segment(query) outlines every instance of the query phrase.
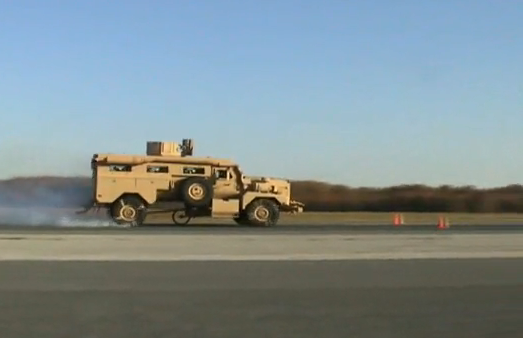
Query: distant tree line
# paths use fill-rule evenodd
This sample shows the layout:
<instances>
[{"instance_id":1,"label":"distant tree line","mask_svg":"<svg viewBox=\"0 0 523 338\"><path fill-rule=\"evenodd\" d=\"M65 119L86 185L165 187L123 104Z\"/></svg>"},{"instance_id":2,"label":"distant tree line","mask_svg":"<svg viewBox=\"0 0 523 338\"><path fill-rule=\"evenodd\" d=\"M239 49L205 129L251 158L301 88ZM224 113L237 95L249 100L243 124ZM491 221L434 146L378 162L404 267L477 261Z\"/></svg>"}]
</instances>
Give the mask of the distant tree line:
<instances>
[{"instance_id":1,"label":"distant tree line","mask_svg":"<svg viewBox=\"0 0 523 338\"><path fill-rule=\"evenodd\" d=\"M448 186L432 187L421 185L405 185L382 188L357 188L314 181L294 181L292 185L292 198L306 204L305 211L338 211L427 212L467 212L480 213L523 212L523 185L516 185L487 189L481 189L471 186ZM88 202L92 194L90 178L82 177L24 177L0 181L0 206L7 207L26 207L30 206L49 207L79 207Z\"/></svg>"},{"instance_id":2,"label":"distant tree line","mask_svg":"<svg viewBox=\"0 0 523 338\"><path fill-rule=\"evenodd\" d=\"M523 185L509 185L504 187L481 189L471 186L445 186L433 187L421 185L404 185L381 188L352 188L341 185L335 185L312 181L302 181L293 183L293 197L306 204L309 211L350 211L393 212L397 211L412 212L460 212L483 213L523 212Z\"/></svg>"}]
</instances>

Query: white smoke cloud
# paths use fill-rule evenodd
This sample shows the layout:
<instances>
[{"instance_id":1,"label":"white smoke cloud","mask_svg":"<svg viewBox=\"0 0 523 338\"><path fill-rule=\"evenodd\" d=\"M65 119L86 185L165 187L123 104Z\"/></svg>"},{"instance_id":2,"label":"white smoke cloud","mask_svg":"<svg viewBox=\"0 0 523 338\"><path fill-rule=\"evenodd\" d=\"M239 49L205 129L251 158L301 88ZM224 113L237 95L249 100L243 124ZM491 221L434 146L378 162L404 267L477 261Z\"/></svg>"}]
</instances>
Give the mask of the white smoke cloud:
<instances>
[{"instance_id":1,"label":"white smoke cloud","mask_svg":"<svg viewBox=\"0 0 523 338\"><path fill-rule=\"evenodd\" d=\"M75 214L82 209L81 205L89 201L91 191L75 184L71 186L62 186L55 188L55 184L44 184L41 180L28 178L15 181L6 181L0 182L0 225L19 226L48 226L71 227L102 227L117 226L103 210L96 212L92 211L85 214Z\"/></svg>"},{"instance_id":2,"label":"white smoke cloud","mask_svg":"<svg viewBox=\"0 0 523 338\"><path fill-rule=\"evenodd\" d=\"M20 207L22 208L3 208L0 212L0 225L17 226L45 226L68 227L111 227L117 225L107 216L94 213L89 213L85 215L76 215L75 210L55 210L51 208L36 208L30 207L26 208Z\"/></svg>"}]
</instances>

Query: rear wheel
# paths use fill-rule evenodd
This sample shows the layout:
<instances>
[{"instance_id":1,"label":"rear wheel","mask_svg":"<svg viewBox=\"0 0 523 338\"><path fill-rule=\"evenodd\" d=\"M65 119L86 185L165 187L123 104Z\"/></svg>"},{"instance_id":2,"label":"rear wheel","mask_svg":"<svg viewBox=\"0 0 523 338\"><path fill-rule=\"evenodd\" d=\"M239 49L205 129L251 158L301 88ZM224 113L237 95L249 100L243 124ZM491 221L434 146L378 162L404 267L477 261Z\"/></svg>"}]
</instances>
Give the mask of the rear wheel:
<instances>
[{"instance_id":1,"label":"rear wheel","mask_svg":"<svg viewBox=\"0 0 523 338\"><path fill-rule=\"evenodd\" d=\"M113 203L110 210L112 219L118 224L128 226L134 227L142 225L145 219L147 210L145 205L139 197L135 196L121 196L117 201Z\"/></svg>"},{"instance_id":2,"label":"rear wheel","mask_svg":"<svg viewBox=\"0 0 523 338\"><path fill-rule=\"evenodd\" d=\"M250 203L247 207L245 211L245 215L246 219L250 225L259 226L272 226L276 225L279 219L280 215L280 211L278 205L274 201L266 199L259 199Z\"/></svg>"}]
</instances>

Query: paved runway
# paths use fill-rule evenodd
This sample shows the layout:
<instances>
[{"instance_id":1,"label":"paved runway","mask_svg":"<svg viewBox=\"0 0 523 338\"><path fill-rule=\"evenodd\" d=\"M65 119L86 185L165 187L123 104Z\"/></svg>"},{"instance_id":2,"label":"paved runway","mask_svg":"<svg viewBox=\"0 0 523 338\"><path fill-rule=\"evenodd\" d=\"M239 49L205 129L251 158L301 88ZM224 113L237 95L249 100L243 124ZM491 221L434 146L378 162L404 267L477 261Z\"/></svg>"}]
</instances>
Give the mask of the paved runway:
<instances>
[{"instance_id":1,"label":"paved runway","mask_svg":"<svg viewBox=\"0 0 523 338\"><path fill-rule=\"evenodd\" d=\"M378 234L439 233L443 232L456 234L489 233L523 233L523 225L452 225L447 229L441 230L432 225L404 225L400 226L386 225L350 225L338 224L320 225L316 224L282 225L267 228L259 227L244 227L233 225L201 225L193 224L185 226L177 226L170 224L160 224L150 225L134 228L123 228L101 224L84 225L80 223L63 224L63 226L38 225L32 226L23 224L13 225L4 225L0 224L0 234L19 233L28 233L33 234L44 233L99 234L117 234L121 233L132 234L160 234L164 235L201 234L218 235L245 234L268 235L295 234L299 233L308 234Z\"/></svg>"},{"instance_id":2,"label":"paved runway","mask_svg":"<svg viewBox=\"0 0 523 338\"><path fill-rule=\"evenodd\" d=\"M232 234L220 236L205 234L185 234L181 236L145 233L140 235L123 232L119 234L88 234L60 233L32 234L20 233L0 234L0 260L36 260L157 261L191 261L286 260L344 260L375 259L464 258L523 258L523 234L454 234L450 233L420 234L308 234L299 233L262 236L255 234Z\"/></svg>"},{"instance_id":3,"label":"paved runway","mask_svg":"<svg viewBox=\"0 0 523 338\"><path fill-rule=\"evenodd\" d=\"M352 261L320 262L35 262L0 262L0 330L2 337L76 338L167 337L201 338L206 337L245 338L271 337L300 338L336 337L403 338L411 337L436 338L488 338L517 338L523 336L523 265L520 259L486 259L474 260L460 259L456 260Z\"/></svg>"},{"instance_id":4,"label":"paved runway","mask_svg":"<svg viewBox=\"0 0 523 338\"><path fill-rule=\"evenodd\" d=\"M287 337L354 337L385 338L430 337L519 338L523 336L523 232L507 228L497 231L482 226L475 230L384 228L325 226L289 226L265 229L228 227L147 227L134 229L55 227L12 227L0 229L0 332L2 337L77 338L164 337Z\"/></svg>"}]
</instances>

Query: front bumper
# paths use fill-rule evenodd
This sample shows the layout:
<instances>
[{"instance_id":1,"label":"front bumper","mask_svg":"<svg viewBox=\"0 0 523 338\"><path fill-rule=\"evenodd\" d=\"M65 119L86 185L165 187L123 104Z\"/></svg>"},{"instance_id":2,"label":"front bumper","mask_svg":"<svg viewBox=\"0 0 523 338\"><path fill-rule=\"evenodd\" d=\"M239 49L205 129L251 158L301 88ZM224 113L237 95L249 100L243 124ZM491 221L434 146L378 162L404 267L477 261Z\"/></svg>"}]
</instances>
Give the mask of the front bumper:
<instances>
[{"instance_id":1,"label":"front bumper","mask_svg":"<svg viewBox=\"0 0 523 338\"><path fill-rule=\"evenodd\" d=\"M280 210L284 212L288 212L292 214L295 214L303 212L304 208L305 205L303 203L296 201L291 200L289 204L287 205L281 205Z\"/></svg>"}]
</instances>

